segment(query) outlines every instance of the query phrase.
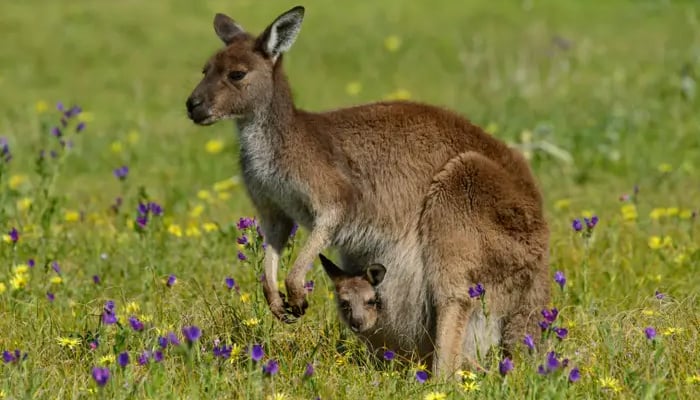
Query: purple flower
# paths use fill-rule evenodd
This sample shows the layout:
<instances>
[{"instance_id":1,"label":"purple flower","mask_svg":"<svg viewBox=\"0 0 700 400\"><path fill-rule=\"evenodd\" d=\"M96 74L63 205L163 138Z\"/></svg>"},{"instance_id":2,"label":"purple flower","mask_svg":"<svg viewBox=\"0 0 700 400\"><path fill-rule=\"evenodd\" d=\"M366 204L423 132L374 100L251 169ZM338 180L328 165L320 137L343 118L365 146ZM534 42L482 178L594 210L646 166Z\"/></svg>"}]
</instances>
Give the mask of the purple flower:
<instances>
[{"instance_id":1,"label":"purple flower","mask_svg":"<svg viewBox=\"0 0 700 400\"><path fill-rule=\"evenodd\" d=\"M299 225L295 223L293 223L290 233L290 237L294 237L298 231Z\"/></svg>"},{"instance_id":2,"label":"purple flower","mask_svg":"<svg viewBox=\"0 0 700 400\"><path fill-rule=\"evenodd\" d=\"M240 251L238 251L237 256L240 261L246 261L247 259L246 255Z\"/></svg>"},{"instance_id":3,"label":"purple flower","mask_svg":"<svg viewBox=\"0 0 700 400\"><path fill-rule=\"evenodd\" d=\"M102 317L102 322L107 325L115 324L118 321L114 312L114 306L115 308L114 302L110 300L106 302L103 312Z\"/></svg>"},{"instance_id":4,"label":"purple flower","mask_svg":"<svg viewBox=\"0 0 700 400\"><path fill-rule=\"evenodd\" d=\"M11 352L6 350L7 351L3 351L3 360L5 364L17 361L17 357ZM16 350L16 352L19 352L19 350Z\"/></svg>"},{"instance_id":5,"label":"purple flower","mask_svg":"<svg viewBox=\"0 0 700 400\"><path fill-rule=\"evenodd\" d=\"M134 331L142 331L144 328L144 324L137 317L133 316L130 316L128 320L130 325Z\"/></svg>"},{"instance_id":6,"label":"purple flower","mask_svg":"<svg viewBox=\"0 0 700 400\"><path fill-rule=\"evenodd\" d=\"M263 373L268 376L276 375L279 371L279 364L277 360L273 359L270 359L263 367Z\"/></svg>"},{"instance_id":7,"label":"purple flower","mask_svg":"<svg viewBox=\"0 0 700 400\"><path fill-rule=\"evenodd\" d=\"M154 216L158 216L162 215L163 211L163 210L162 206L157 203L153 202L150 202L148 206L148 207L150 211Z\"/></svg>"},{"instance_id":8,"label":"purple flower","mask_svg":"<svg viewBox=\"0 0 700 400\"><path fill-rule=\"evenodd\" d=\"M514 364L510 358L506 357L506 358L499 362L499 370L500 374L504 376L510 372L514 368Z\"/></svg>"},{"instance_id":9,"label":"purple flower","mask_svg":"<svg viewBox=\"0 0 700 400\"><path fill-rule=\"evenodd\" d=\"M214 356L216 357L220 357L226 359L230 358L232 350L232 346L221 345L223 346L215 346L212 350Z\"/></svg>"},{"instance_id":10,"label":"purple flower","mask_svg":"<svg viewBox=\"0 0 700 400\"><path fill-rule=\"evenodd\" d=\"M101 282L101 280L99 276L97 275L93 275L92 279L94 284L100 284Z\"/></svg>"},{"instance_id":11,"label":"purple flower","mask_svg":"<svg viewBox=\"0 0 700 400\"><path fill-rule=\"evenodd\" d=\"M225 283L226 287L230 290L234 288L236 284L235 280L231 277L226 277L225 279Z\"/></svg>"},{"instance_id":12,"label":"purple flower","mask_svg":"<svg viewBox=\"0 0 700 400\"><path fill-rule=\"evenodd\" d=\"M572 222L572 228L575 230L573 231L579 232L583 229L583 225L580 219L574 219Z\"/></svg>"},{"instance_id":13,"label":"purple flower","mask_svg":"<svg viewBox=\"0 0 700 400\"><path fill-rule=\"evenodd\" d=\"M561 366L561 362L558 359L555 352L554 351L547 353L546 367L548 371L553 371L557 369Z\"/></svg>"},{"instance_id":14,"label":"purple flower","mask_svg":"<svg viewBox=\"0 0 700 400\"><path fill-rule=\"evenodd\" d=\"M165 337L162 336L158 337L158 343L161 348L166 348L168 344L168 339Z\"/></svg>"},{"instance_id":15,"label":"purple flower","mask_svg":"<svg viewBox=\"0 0 700 400\"><path fill-rule=\"evenodd\" d=\"M13 227L9 232L8 234L12 242L15 243L19 240L19 233L16 228Z\"/></svg>"},{"instance_id":16,"label":"purple flower","mask_svg":"<svg viewBox=\"0 0 700 400\"><path fill-rule=\"evenodd\" d=\"M72 108L64 112L65 117L70 118L76 116L82 112L82 108L78 106L73 106Z\"/></svg>"},{"instance_id":17,"label":"purple flower","mask_svg":"<svg viewBox=\"0 0 700 400\"><path fill-rule=\"evenodd\" d=\"M59 275L61 275L61 272L59 263L57 261L53 261L51 265L52 269Z\"/></svg>"},{"instance_id":18,"label":"purple flower","mask_svg":"<svg viewBox=\"0 0 700 400\"><path fill-rule=\"evenodd\" d=\"M256 344L252 346L251 351L251 359L256 362L260 361L263 357L264 353L263 349L261 345Z\"/></svg>"},{"instance_id":19,"label":"purple flower","mask_svg":"<svg viewBox=\"0 0 700 400\"><path fill-rule=\"evenodd\" d=\"M49 302L53 302L55 299L55 294L51 292L47 292L46 295Z\"/></svg>"},{"instance_id":20,"label":"purple flower","mask_svg":"<svg viewBox=\"0 0 700 400\"><path fill-rule=\"evenodd\" d=\"M93 350L97 349L99 347L99 343L98 339L95 339L91 341L90 340L89 345L90 349Z\"/></svg>"},{"instance_id":21,"label":"purple flower","mask_svg":"<svg viewBox=\"0 0 700 400\"><path fill-rule=\"evenodd\" d=\"M598 222L598 218L597 216L593 216L590 220L588 218L584 218L584 221L588 230L590 231L591 230L596 226Z\"/></svg>"},{"instance_id":22,"label":"purple flower","mask_svg":"<svg viewBox=\"0 0 700 400\"><path fill-rule=\"evenodd\" d=\"M105 386L110 377L110 372L108 368L93 367L92 372L92 376L95 381L98 385L102 387Z\"/></svg>"},{"instance_id":23,"label":"purple flower","mask_svg":"<svg viewBox=\"0 0 700 400\"><path fill-rule=\"evenodd\" d=\"M27 261L27 265L31 268L34 268L35 264L35 260L34 259L30 259Z\"/></svg>"},{"instance_id":24,"label":"purple flower","mask_svg":"<svg viewBox=\"0 0 700 400\"><path fill-rule=\"evenodd\" d=\"M138 226L142 229L144 229L147 225L148 221L148 217L144 215L141 215L136 218L136 222Z\"/></svg>"},{"instance_id":25,"label":"purple flower","mask_svg":"<svg viewBox=\"0 0 700 400\"><path fill-rule=\"evenodd\" d=\"M542 321L538 322L538 324L540 327L542 331L546 331L550 326L550 325L551 324L546 321Z\"/></svg>"},{"instance_id":26,"label":"purple flower","mask_svg":"<svg viewBox=\"0 0 700 400\"><path fill-rule=\"evenodd\" d=\"M153 354L153 358L156 363L159 363L164 359L163 352L159 350L156 350Z\"/></svg>"},{"instance_id":27,"label":"purple flower","mask_svg":"<svg viewBox=\"0 0 700 400\"><path fill-rule=\"evenodd\" d=\"M554 277L555 282L563 289L565 285L566 281L566 278L563 272L561 271L556 271Z\"/></svg>"},{"instance_id":28,"label":"purple flower","mask_svg":"<svg viewBox=\"0 0 700 400\"><path fill-rule=\"evenodd\" d=\"M556 308L552 308L551 310L545 309L542 310L541 313L546 321L550 324L554 322L556 319L558 315L558 309Z\"/></svg>"},{"instance_id":29,"label":"purple flower","mask_svg":"<svg viewBox=\"0 0 700 400\"><path fill-rule=\"evenodd\" d=\"M565 339L568 334L568 330L566 328L558 327L560 328L555 328L553 329L559 339L561 340Z\"/></svg>"},{"instance_id":30,"label":"purple flower","mask_svg":"<svg viewBox=\"0 0 700 400\"><path fill-rule=\"evenodd\" d=\"M56 106L57 110L62 112L65 111L65 108L62 102L58 101L60 102L57 102Z\"/></svg>"},{"instance_id":31,"label":"purple flower","mask_svg":"<svg viewBox=\"0 0 700 400\"><path fill-rule=\"evenodd\" d=\"M1 158L5 163L9 163L12 159L12 155L10 151L9 145L6 138L2 137L0 137L0 152Z\"/></svg>"},{"instance_id":32,"label":"purple flower","mask_svg":"<svg viewBox=\"0 0 700 400\"><path fill-rule=\"evenodd\" d=\"M386 350L383 354L383 356L384 360L388 361L392 361L395 357L395 353L391 350Z\"/></svg>"},{"instance_id":33,"label":"purple flower","mask_svg":"<svg viewBox=\"0 0 700 400\"><path fill-rule=\"evenodd\" d=\"M150 205L139 202L139 204L137 210L139 214L144 216L148 215L149 210L149 206Z\"/></svg>"},{"instance_id":34,"label":"purple flower","mask_svg":"<svg viewBox=\"0 0 700 400\"><path fill-rule=\"evenodd\" d=\"M579 367L575 367L571 369L568 379L569 379L569 382L574 383L580 380L580 372L578 368Z\"/></svg>"},{"instance_id":35,"label":"purple flower","mask_svg":"<svg viewBox=\"0 0 700 400\"><path fill-rule=\"evenodd\" d=\"M241 237L237 238L237 243L240 245L246 245L248 243L248 239L246 235L242 235Z\"/></svg>"},{"instance_id":36,"label":"purple flower","mask_svg":"<svg viewBox=\"0 0 700 400\"><path fill-rule=\"evenodd\" d=\"M191 326L187 327L184 327L182 330L183 335L188 343L192 343L197 340L198 340L201 335L201 331L199 327L195 326Z\"/></svg>"},{"instance_id":37,"label":"purple flower","mask_svg":"<svg viewBox=\"0 0 700 400\"><path fill-rule=\"evenodd\" d=\"M307 363L305 368L304 375L305 378L310 378L314 373L314 367L312 363Z\"/></svg>"},{"instance_id":38,"label":"purple flower","mask_svg":"<svg viewBox=\"0 0 700 400\"><path fill-rule=\"evenodd\" d=\"M166 282L166 286L169 287L173 287L175 284L177 280L176 275L170 274Z\"/></svg>"},{"instance_id":39,"label":"purple flower","mask_svg":"<svg viewBox=\"0 0 700 400\"><path fill-rule=\"evenodd\" d=\"M142 366L147 364L149 362L150 358L150 352L146 351L145 351L139 355L137 359L137 363Z\"/></svg>"},{"instance_id":40,"label":"purple flower","mask_svg":"<svg viewBox=\"0 0 700 400\"><path fill-rule=\"evenodd\" d=\"M656 336L656 330L652 327L648 327L644 329L644 331L645 335L648 340L655 340Z\"/></svg>"},{"instance_id":41,"label":"purple flower","mask_svg":"<svg viewBox=\"0 0 700 400\"><path fill-rule=\"evenodd\" d=\"M55 126L51 128L51 133L53 136L58 137L60 138L62 135L62 133L59 127Z\"/></svg>"},{"instance_id":42,"label":"purple flower","mask_svg":"<svg viewBox=\"0 0 700 400\"><path fill-rule=\"evenodd\" d=\"M524 336L523 342L530 350L534 350L535 348L535 344L532 336L528 334Z\"/></svg>"},{"instance_id":43,"label":"purple flower","mask_svg":"<svg viewBox=\"0 0 700 400\"><path fill-rule=\"evenodd\" d=\"M128 175L129 170L128 166L125 166L125 165L118 168L114 169L113 173L115 177L122 181L126 179Z\"/></svg>"},{"instance_id":44,"label":"purple flower","mask_svg":"<svg viewBox=\"0 0 700 400\"><path fill-rule=\"evenodd\" d=\"M167 336L167 338L169 342L172 346L179 346L180 344L180 342L178 338L174 332L169 332Z\"/></svg>"},{"instance_id":45,"label":"purple flower","mask_svg":"<svg viewBox=\"0 0 700 400\"><path fill-rule=\"evenodd\" d=\"M118 355L117 360L118 364L123 368L127 366L129 364L129 360L130 361L128 352L123 352Z\"/></svg>"},{"instance_id":46,"label":"purple flower","mask_svg":"<svg viewBox=\"0 0 700 400\"><path fill-rule=\"evenodd\" d=\"M428 374L426 371L420 370L415 373L415 377L418 382L421 383L421 384L426 382L428 378Z\"/></svg>"},{"instance_id":47,"label":"purple flower","mask_svg":"<svg viewBox=\"0 0 700 400\"><path fill-rule=\"evenodd\" d=\"M304 287L309 293L313 291L315 285L313 280L309 280L311 281L307 281L304 285Z\"/></svg>"},{"instance_id":48,"label":"purple flower","mask_svg":"<svg viewBox=\"0 0 700 400\"><path fill-rule=\"evenodd\" d=\"M665 294L661 293L660 291L656 290L655 293L655 297L660 300L664 299L665 298Z\"/></svg>"},{"instance_id":49,"label":"purple flower","mask_svg":"<svg viewBox=\"0 0 700 400\"><path fill-rule=\"evenodd\" d=\"M471 298L482 297L485 295L485 289L481 283L477 283L477 285L473 287L469 287L468 290L469 295Z\"/></svg>"},{"instance_id":50,"label":"purple flower","mask_svg":"<svg viewBox=\"0 0 700 400\"><path fill-rule=\"evenodd\" d=\"M236 227L240 230L244 230L253 226L255 221L251 218L247 217L241 217L238 222Z\"/></svg>"},{"instance_id":51,"label":"purple flower","mask_svg":"<svg viewBox=\"0 0 700 400\"><path fill-rule=\"evenodd\" d=\"M76 127L76 132L78 133L84 130L86 126L85 122L80 122Z\"/></svg>"}]
</instances>

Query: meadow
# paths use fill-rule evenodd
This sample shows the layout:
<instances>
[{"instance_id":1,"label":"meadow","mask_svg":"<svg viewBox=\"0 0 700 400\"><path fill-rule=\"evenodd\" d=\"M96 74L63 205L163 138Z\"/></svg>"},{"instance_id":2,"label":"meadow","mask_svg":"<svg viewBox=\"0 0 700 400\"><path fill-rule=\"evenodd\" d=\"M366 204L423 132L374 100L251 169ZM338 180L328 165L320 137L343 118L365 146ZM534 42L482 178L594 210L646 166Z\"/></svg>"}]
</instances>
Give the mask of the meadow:
<instances>
[{"instance_id":1,"label":"meadow","mask_svg":"<svg viewBox=\"0 0 700 400\"><path fill-rule=\"evenodd\" d=\"M426 367L390 357L376 362L337 320L331 285L318 263L308 275L309 310L296 324L282 324L271 317L259 286L263 241L256 229L253 209L240 182L236 131L229 121L202 129L187 120L184 104L207 57L221 46L212 29L213 14L224 11L252 32L260 32L277 15L297 4L289 1L27 1L0 4L0 353L0 399L133 398L337 399L582 398L696 398L700 390L700 245L700 92L700 4L695 1L403 1L395 0L338 2L307 0L303 30L284 62L299 108L322 110L383 99L410 99L450 107L527 154L542 189L551 232L552 312L545 313L546 340L518 348L509 370L498 356L482 360L483 371L464 371L462 383L423 378ZM282 267L287 268L307 233L301 228L291 239Z\"/></svg>"}]
</instances>

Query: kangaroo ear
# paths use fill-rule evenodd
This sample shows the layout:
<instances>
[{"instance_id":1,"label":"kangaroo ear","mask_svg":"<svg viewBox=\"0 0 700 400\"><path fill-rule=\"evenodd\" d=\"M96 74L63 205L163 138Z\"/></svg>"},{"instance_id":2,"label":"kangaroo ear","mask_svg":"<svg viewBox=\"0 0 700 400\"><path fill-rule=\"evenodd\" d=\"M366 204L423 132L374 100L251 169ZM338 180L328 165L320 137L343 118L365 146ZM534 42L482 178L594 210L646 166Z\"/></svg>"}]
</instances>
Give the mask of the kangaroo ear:
<instances>
[{"instance_id":1,"label":"kangaroo ear","mask_svg":"<svg viewBox=\"0 0 700 400\"><path fill-rule=\"evenodd\" d=\"M216 13L214 20L214 28L216 33L221 40L227 45L231 43L236 36L245 32L243 28L232 19L224 14Z\"/></svg>"},{"instance_id":2,"label":"kangaroo ear","mask_svg":"<svg viewBox=\"0 0 700 400\"><path fill-rule=\"evenodd\" d=\"M301 6L296 6L278 17L265 30L257 39L257 47L267 56L275 62L279 55L290 49L300 31L305 9Z\"/></svg>"},{"instance_id":3,"label":"kangaroo ear","mask_svg":"<svg viewBox=\"0 0 700 400\"><path fill-rule=\"evenodd\" d=\"M319 257L324 268L329 277L334 281L343 277L348 275L343 271L335 264L330 260L323 255L324 254L319 254Z\"/></svg>"},{"instance_id":4,"label":"kangaroo ear","mask_svg":"<svg viewBox=\"0 0 700 400\"><path fill-rule=\"evenodd\" d=\"M365 270L366 277L372 286L376 286L380 284L383 280L386 272L386 268L381 264L374 263L368 266Z\"/></svg>"}]
</instances>

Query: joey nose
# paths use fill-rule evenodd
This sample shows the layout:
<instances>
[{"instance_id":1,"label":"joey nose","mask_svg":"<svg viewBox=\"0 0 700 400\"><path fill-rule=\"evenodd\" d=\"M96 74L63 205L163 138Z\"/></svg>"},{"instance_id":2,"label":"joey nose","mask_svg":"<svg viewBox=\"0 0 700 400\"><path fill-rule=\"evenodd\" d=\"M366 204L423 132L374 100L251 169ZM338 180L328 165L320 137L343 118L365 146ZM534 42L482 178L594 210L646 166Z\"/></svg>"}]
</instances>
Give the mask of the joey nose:
<instances>
[{"instance_id":1,"label":"joey nose","mask_svg":"<svg viewBox=\"0 0 700 400\"><path fill-rule=\"evenodd\" d=\"M350 323L350 327L353 332L360 332L361 322L357 320L351 320Z\"/></svg>"},{"instance_id":2,"label":"joey nose","mask_svg":"<svg viewBox=\"0 0 700 400\"><path fill-rule=\"evenodd\" d=\"M203 99L194 97L189 97L186 102L186 105L188 112L192 112L192 110L203 103Z\"/></svg>"}]
</instances>

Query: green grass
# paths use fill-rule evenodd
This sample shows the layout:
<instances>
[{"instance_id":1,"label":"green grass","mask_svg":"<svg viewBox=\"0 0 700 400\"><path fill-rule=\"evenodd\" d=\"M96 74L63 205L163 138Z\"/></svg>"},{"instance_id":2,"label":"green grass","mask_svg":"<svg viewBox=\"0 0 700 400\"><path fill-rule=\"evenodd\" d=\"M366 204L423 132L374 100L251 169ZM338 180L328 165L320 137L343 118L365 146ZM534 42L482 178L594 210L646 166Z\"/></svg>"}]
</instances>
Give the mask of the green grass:
<instances>
[{"instance_id":1,"label":"green grass","mask_svg":"<svg viewBox=\"0 0 700 400\"><path fill-rule=\"evenodd\" d=\"M237 139L229 122L204 129L196 127L185 117L184 101L198 80L204 60L220 46L211 26L214 12L225 12L256 33L294 2L212 1L50 1L4 2L0 14L0 135L8 139L14 158L1 166L0 217L3 233L16 226L20 233L19 243L0 242L0 351L19 349L29 354L25 362L0 365L0 398L262 398L280 392L290 398L419 398L436 391L454 398L694 398L700 390L698 223L684 212L700 208L700 92L700 6L695 1L368 1L338 2L308 1L303 31L284 63L300 107L321 110L380 99L403 89L414 99L454 108L504 140L527 151L544 193L551 230L551 271L563 270L569 280L563 292L556 286L552 304L561 310L559 324L569 328L568 339L540 344L544 351L553 348L572 361L566 372L542 378L535 371L545 357L518 350L513 371L503 380L493 359L483 361L490 371L476 376L480 391L468 392L461 385L432 381L420 385L413 377L417 366L397 362L377 364L338 322L327 279L318 266L308 276L316 282L307 315L294 325L281 325L268 313L258 282L260 252L248 247L248 262L238 261L235 221L254 212L242 186L234 186L220 198L212 185L238 175ZM59 117L53 106L57 101L83 106L86 131L71 135L73 148L37 168L38 151L58 147L49 130ZM156 347L158 334L197 324L203 333L196 346L166 349L164 362L140 366L133 363L140 352ZM132 229L141 188L165 208L165 216L154 219L144 235ZM90 376L91 368L126 350L133 361L125 370L108 362L112 376L105 388L98 388ZM267 379L244 351L252 343L264 344L266 356L280 361L280 374ZM571 221L588 213L599 215L600 222L589 241L571 231ZM242 353L224 362L211 356L214 339L241 347ZM99 325L102 306L111 298L124 327ZM31 258L37 260L24 289L13 289L16 267ZM130 301L140 306L133 314L148 317L144 332L133 332L126 321ZM82 343L73 349L58 344L58 337L83 337ZM581 381L568 385L566 374L572 365L581 368ZM113 177L112 169L128 164L129 176L123 183ZM240 295L225 288L224 277L233 276L240 286ZM51 283L53 261L59 262L63 283ZM395 35L401 41L397 51L387 51L384 40ZM222 152L211 154L205 150L208 141L222 142ZM312 379L301 379L307 361L316 363ZM658 338L650 343L642 331L648 326L656 327ZM618 199L639 184L639 194L625 203ZM654 236L670 238L660 249L649 247ZM125 200L118 215L109 211L117 196ZM636 217L621 213L624 205L635 204ZM99 334L99 347L92 351L86 341ZM173 289L163 283L170 273L178 276ZM290 248L290 256L305 236L303 231ZM615 390L604 388L607 377L615 380ZM204 231L205 223L218 223L216 231ZM672 215L652 218L654 208ZM355 96L346 90L349 85L361 88ZM660 301L653 295L657 289L667 295ZM49 105L43 113L36 109L41 101ZM55 293L55 302L47 301L46 291ZM94 274L101 276L101 285L91 283ZM212 199L201 199L203 189Z\"/></svg>"}]
</instances>

